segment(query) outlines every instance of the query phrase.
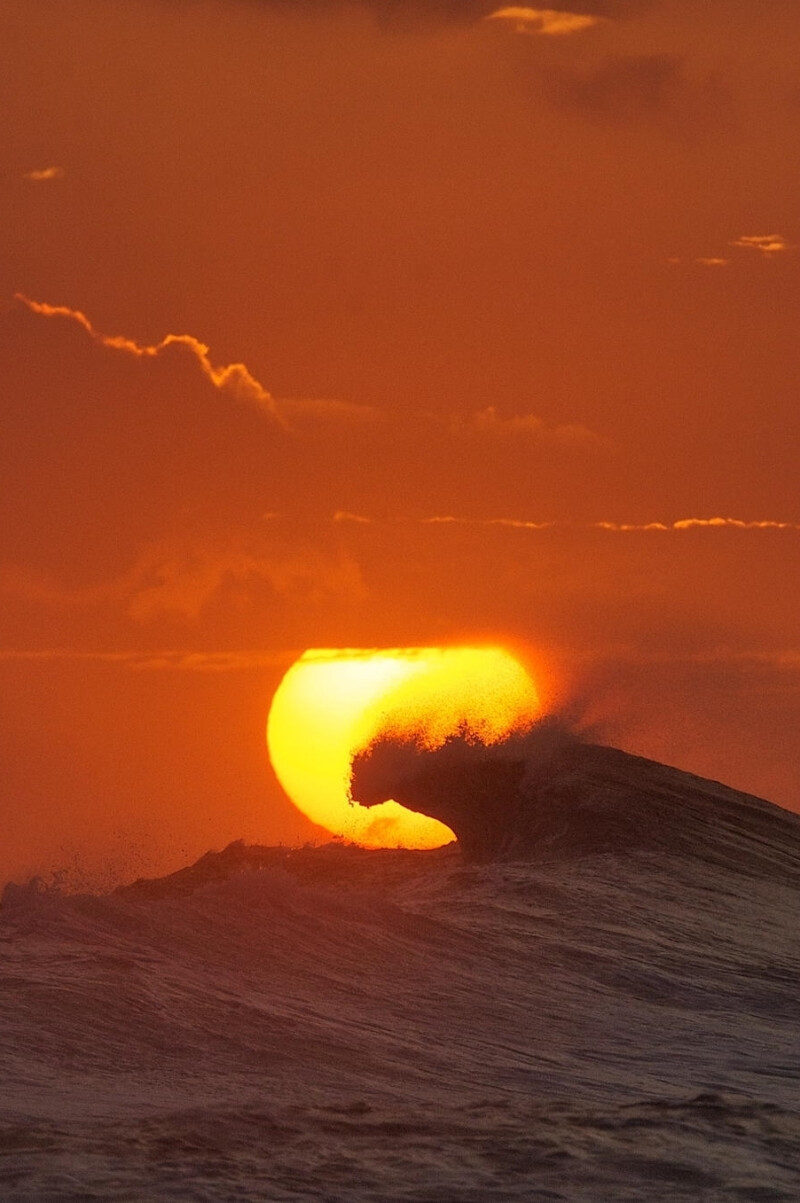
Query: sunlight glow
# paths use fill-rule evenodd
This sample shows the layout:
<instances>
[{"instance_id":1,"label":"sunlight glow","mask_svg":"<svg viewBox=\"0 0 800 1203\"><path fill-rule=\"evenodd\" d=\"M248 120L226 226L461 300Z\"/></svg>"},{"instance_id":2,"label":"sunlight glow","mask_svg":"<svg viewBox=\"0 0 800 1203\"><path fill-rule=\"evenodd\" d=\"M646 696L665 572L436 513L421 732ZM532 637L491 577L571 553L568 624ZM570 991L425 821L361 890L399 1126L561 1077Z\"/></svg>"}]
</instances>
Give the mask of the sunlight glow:
<instances>
[{"instance_id":1,"label":"sunlight glow","mask_svg":"<svg viewBox=\"0 0 800 1203\"><path fill-rule=\"evenodd\" d=\"M368 847L433 848L454 840L453 832L438 821L413 812L392 801L367 809L351 802L348 793L352 758L379 734L411 734L430 747L440 746L455 730L465 727L473 737L490 744L535 720L542 713L538 691L527 669L509 652L500 648L443 647L381 650L317 649L306 651L287 672L274 696L267 723L267 744L273 768L283 788L300 811L333 834Z\"/></svg>"}]
</instances>

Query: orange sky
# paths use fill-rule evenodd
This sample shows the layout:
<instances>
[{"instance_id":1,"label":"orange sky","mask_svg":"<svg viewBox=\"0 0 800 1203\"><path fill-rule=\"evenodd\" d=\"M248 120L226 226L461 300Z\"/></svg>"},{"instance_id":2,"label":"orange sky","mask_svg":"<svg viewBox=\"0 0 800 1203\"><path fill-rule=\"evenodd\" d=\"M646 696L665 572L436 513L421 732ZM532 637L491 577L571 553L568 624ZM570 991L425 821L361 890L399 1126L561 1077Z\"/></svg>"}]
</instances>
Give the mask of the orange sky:
<instances>
[{"instance_id":1,"label":"orange sky","mask_svg":"<svg viewBox=\"0 0 800 1203\"><path fill-rule=\"evenodd\" d=\"M262 733L271 695L286 666L306 646L422 645L489 638L531 646L614 742L800 808L797 732L800 709L800 492L797 481L800 277L800 11L796 1L642 0L509 9L473 1L5 0L0 13L0 350L4 428L0 451L0 675L5 703L0 743L6 821L0 876L68 866L114 879L172 868L228 839L299 840L315 834L280 795L266 760Z\"/></svg>"}]
</instances>

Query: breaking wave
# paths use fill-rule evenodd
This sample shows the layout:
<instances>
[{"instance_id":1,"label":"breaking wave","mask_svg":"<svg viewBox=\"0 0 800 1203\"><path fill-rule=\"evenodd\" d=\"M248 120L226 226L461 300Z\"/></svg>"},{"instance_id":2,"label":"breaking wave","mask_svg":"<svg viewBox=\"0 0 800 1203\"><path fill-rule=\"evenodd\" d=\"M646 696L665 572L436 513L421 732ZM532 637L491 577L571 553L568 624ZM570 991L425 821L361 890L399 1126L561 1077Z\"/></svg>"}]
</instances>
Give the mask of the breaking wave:
<instances>
[{"instance_id":1,"label":"breaking wave","mask_svg":"<svg viewBox=\"0 0 800 1203\"><path fill-rule=\"evenodd\" d=\"M693 775L616 749L586 742L557 722L545 721L522 733L488 747L468 734L453 736L434 750L415 740L389 736L379 739L354 758L351 785L353 799L368 807L390 798L446 823L456 834L466 857L479 860L527 856L582 856L592 853L646 850L663 855L692 855L716 862L732 857L740 868L747 864L756 872L797 873L799 817L765 801Z\"/></svg>"},{"instance_id":2,"label":"breaking wave","mask_svg":"<svg viewBox=\"0 0 800 1203\"><path fill-rule=\"evenodd\" d=\"M384 743L354 767L356 791L399 786L438 811L446 807L463 844L429 852L369 851L341 844L301 849L232 846L168 877L135 883L109 894L63 896L35 885L7 887L0 913L0 1193L7 1200L86 1199L465 1201L544 1199L796 1200L800 1192L800 1116L797 1105L800 962L796 934L800 877L800 819L756 799L625 753L542 733L491 753L453 743L437 754Z\"/></svg>"}]
</instances>

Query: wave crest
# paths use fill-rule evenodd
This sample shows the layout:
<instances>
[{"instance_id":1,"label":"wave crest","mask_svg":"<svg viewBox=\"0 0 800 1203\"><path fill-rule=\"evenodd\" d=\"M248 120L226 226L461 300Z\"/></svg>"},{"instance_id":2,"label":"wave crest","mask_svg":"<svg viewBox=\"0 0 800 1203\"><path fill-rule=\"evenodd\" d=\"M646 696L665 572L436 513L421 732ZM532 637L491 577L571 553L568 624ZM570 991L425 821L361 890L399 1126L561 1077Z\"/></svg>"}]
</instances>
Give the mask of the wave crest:
<instances>
[{"instance_id":1,"label":"wave crest","mask_svg":"<svg viewBox=\"0 0 800 1203\"><path fill-rule=\"evenodd\" d=\"M354 758L351 782L352 800L370 808L389 797L447 824L456 833L464 855L477 861L542 854L559 856L644 849L662 854L699 855L746 864L755 857L759 870L790 870L794 877L800 867L800 818L770 803L697 776L613 748L586 742L559 721L544 720L526 733L488 747L460 733L435 750L398 737L382 737Z\"/></svg>"}]
</instances>

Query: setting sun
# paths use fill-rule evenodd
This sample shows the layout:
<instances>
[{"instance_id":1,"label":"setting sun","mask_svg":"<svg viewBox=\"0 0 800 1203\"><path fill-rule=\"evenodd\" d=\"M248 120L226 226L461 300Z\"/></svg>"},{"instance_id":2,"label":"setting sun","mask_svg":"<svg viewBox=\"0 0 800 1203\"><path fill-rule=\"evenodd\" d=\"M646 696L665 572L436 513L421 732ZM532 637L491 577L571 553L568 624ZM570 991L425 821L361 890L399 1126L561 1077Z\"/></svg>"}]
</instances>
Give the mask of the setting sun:
<instances>
[{"instance_id":1,"label":"setting sun","mask_svg":"<svg viewBox=\"0 0 800 1203\"><path fill-rule=\"evenodd\" d=\"M267 743L274 771L289 797L306 816L336 835L369 847L435 848L455 838L445 825L389 801L367 810L351 802L348 793L351 759L380 733L410 734L431 748L439 745L457 729L464 728L488 745L533 720L541 711L539 693L529 673L515 657L503 649L450 647L379 650L323 649L307 650L285 675L273 699L267 726Z\"/></svg>"}]
</instances>

